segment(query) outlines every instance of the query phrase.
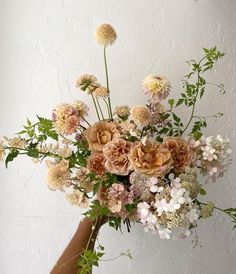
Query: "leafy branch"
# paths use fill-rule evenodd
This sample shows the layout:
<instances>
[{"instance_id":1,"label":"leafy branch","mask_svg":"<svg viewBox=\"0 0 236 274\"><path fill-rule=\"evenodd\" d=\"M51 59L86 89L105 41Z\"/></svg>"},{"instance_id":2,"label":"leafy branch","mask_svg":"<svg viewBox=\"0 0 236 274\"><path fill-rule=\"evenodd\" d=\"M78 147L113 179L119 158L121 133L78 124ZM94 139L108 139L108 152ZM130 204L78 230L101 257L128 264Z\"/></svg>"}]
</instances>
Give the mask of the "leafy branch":
<instances>
[{"instance_id":1,"label":"leafy branch","mask_svg":"<svg viewBox=\"0 0 236 274\"><path fill-rule=\"evenodd\" d=\"M181 136L186 132L192 121L195 117L195 111L197 100L202 98L205 92L207 84L212 84L214 83L208 83L204 77L203 79L203 74L207 71L212 69L217 61L225 54L219 51L218 51L216 47L208 49L204 48L203 47L204 55L199 61L193 60L188 61L189 66L191 67L191 71L184 77L183 83L184 93L181 93L181 98L177 99L176 107L177 107L183 104L188 107L191 107L191 112L190 117L185 127L183 129ZM202 128L206 127L205 121L199 121L194 124L191 133L197 138L201 137L201 132ZM219 88L220 92L224 93L225 92L223 84L215 84ZM196 78L196 83L189 82L194 78Z\"/></svg>"}]
</instances>

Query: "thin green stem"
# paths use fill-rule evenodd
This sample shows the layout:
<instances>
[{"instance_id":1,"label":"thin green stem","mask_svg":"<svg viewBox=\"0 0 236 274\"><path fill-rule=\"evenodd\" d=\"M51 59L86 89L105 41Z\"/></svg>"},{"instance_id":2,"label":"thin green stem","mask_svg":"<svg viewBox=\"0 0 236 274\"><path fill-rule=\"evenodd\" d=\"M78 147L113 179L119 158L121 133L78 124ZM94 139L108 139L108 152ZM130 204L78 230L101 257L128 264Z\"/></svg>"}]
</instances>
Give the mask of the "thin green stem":
<instances>
[{"instance_id":1,"label":"thin green stem","mask_svg":"<svg viewBox=\"0 0 236 274\"><path fill-rule=\"evenodd\" d=\"M103 101L104 101L107 107L108 112L108 116L110 119L111 115L110 117L110 112L109 105L105 98L103 96Z\"/></svg>"},{"instance_id":2,"label":"thin green stem","mask_svg":"<svg viewBox=\"0 0 236 274\"><path fill-rule=\"evenodd\" d=\"M92 125L84 118L84 115L82 118L87 125L90 126Z\"/></svg>"},{"instance_id":3,"label":"thin green stem","mask_svg":"<svg viewBox=\"0 0 236 274\"><path fill-rule=\"evenodd\" d=\"M98 221L100 222L100 218L98 218L100 217L96 218L95 223L96 224L92 225L92 230L89 238L86 246L85 251L89 249L88 248L91 242L92 237L96 227L97 227Z\"/></svg>"},{"instance_id":4,"label":"thin green stem","mask_svg":"<svg viewBox=\"0 0 236 274\"><path fill-rule=\"evenodd\" d=\"M220 90L220 92L221 90L224 95L226 93L226 89L225 91L223 84L219 84L211 82L206 82L206 84L215 86L219 88Z\"/></svg>"},{"instance_id":5,"label":"thin green stem","mask_svg":"<svg viewBox=\"0 0 236 274\"><path fill-rule=\"evenodd\" d=\"M105 65L106 79L106 83L108 94L108 102L110 117L108 117L112 120L113 120L112 111L110 96L109 80L108 71L107 63L106 52L106 44L104 47L104 61Z\"/></svg>"},{"instance_id":6,"label":"thin green stem","mask_svg":"<svg viewBox=\"0 0 236 274\"><path fill-rule=\"evenodd\" d=\"M100 111L103 121L104 119L104 117L101 106L97 97L96 98L96 102Z\"/></svg>"},{"instance_id":7,"label":"thin green stem","mask_svg":"<svg viewBox=\"0 0 236 274\"><path fill-rule=\"evenodd\" d=\"M191 113L189 120L182 132L181 137L184 133L188 128L191 123L193 118L194 118L194 114L197 100L199 93L200 89L199 91L200 77L200 66L201 62L207 57L204 57L199 61L198 66L199 64L199 68L197 72L197 85L196 83L197 88L196 97L195 95L194 100Z\"/></svg>"},{"instance_id":8,"label":"thin green stem","mask_svg":"<svg viewBox=\"0 0 236 274\"><path fill-rule=\"evenodd\" d=\"M105 261L103 262L108 261L112 261L120 258L121 257L125 256L129 257L129 255L125 254L121 254L113 258L109 259L102 259L99 261Z\"/></svg>"},{"instance_id":9,"label":"thin green stem","mask_svg":"<svg viewBox=\"0 0 236 274\"><path fill-rule=\"evenodd\" d=\"M83 251L76 254L64 263L62 263L57 265L58 268L62 268L65 267L69 263L76 258L83 254L87 250L88 250L88 248L91 242L92 236L93 236L94 232L95 229L93 229L93 227L96 228L97 225L99 220L99 218L96 219L94 226L93 226L87 244L86 244L86 248Z\"/></svg>"},{"instance_id":10,"label":"thin green stem","mask_svg":"<svg viewBox=\"0 0 236 274\"><path fill-rule=\"evenodd\" d=\"M38 153L41 155L47 156L55 158L61 158L61 156L59 156L59 155L48 152L42 152L38 150ZM23 151L27 152L24 154L27 154L28 150L28 149L21 148L15 147L11 147L5 146L4 149L8 149L9 150L13 149Z\"/></svg>"},{"instance_id":11,"label":"thin green stem","mask_svg":"<svg viewBox=\"0 0 236 274\"><path fill-rule=\"evenodd\" d=\"M91 94L92 98L95 108L99 122L101 120L100 117L97 105L94 97L93 94Z\"/></svg>"}]
</instances>

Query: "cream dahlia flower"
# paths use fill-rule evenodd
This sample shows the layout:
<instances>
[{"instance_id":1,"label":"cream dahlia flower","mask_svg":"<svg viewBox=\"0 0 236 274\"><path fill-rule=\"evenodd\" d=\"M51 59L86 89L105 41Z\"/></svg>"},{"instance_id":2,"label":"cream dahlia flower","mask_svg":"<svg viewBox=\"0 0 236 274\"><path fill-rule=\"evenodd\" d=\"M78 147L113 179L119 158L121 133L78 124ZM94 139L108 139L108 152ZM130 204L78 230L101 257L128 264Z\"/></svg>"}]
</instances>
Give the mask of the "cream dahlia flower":
<instances>
[{"instance_id":1,"label":"cream dahlia flower","mask_svg":"<svg viewBox=\"0 0 236 274\"><path fill-rule=\"evenodd\" d=\"M150 101L153 102L158 102L163 100L169 95L170 89L171 88L170 81L164 76L159 75L155 75L151 74L152 75L148 75L143 81L143 89L146 94L150 97Z\"/></svg>"}]
</instances>

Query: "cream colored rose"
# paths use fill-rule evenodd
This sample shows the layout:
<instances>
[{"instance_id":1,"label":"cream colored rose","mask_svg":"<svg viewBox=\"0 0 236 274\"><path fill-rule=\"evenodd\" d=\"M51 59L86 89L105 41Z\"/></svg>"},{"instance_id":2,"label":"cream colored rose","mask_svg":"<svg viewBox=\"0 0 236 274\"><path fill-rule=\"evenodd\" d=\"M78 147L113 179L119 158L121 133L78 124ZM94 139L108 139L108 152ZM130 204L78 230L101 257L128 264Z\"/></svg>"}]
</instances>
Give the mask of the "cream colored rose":
<instances>
[{"instance_id":1,"label":"cream colored rose","mask_svg":"<svg viewBox=\"0 0 236 274\"><path fill-rule=\"evenodd\" d=\"M169 137L164 140L163 145L165 147L171 152L171 155L174 163L173 164L176 171L183 171L188 165L189 167L193 159L194 153L188 144L185 140L177 137Z\"/></svg>"},{"instance_id":2,"label":"cream colored rose","mask_svg":"<svg viewBox=\"0 0 236 274\"><path fill-rule=\"evenodd\" d=\"M172 167L172 160L170 151L166 148L161 145L160 143L154 142L153 143L147 142L145 145L141 143L136 143L138 144L134 145L129 156L129 158L133 166L134 170L135 170L143 174L149 175L162 176L169 172Z\"/></svg>"},{"instance_id":3,"label":"cream colored rose","mask_svg":"<svg viewBox=\"0 0 236 274\"><path fill-rule=\"evenodd\" d=\"M120 134L116 126L113 122L112 122L101 121L96 123L87 129L84 133L89 145L89 149L92 151L100 151L100 153L103 149L104 145L113 140L118 138Z\"/></svg>"},{"instance_id":4,"label":"cream colored rose","mask_svg":"<svg viewBox=\"0 0 236 274\"><path fill-rule=\"evenodd\" d=\"M130 161L128 157L130 150L133 145L133 143L127 141L122 139L118 139L110 142L106 144L103 148L103 152L105 159L105 166L107 170L111 173L113 173L119 175L128 175L132 169Z\"/></svg>"}]
</instances>

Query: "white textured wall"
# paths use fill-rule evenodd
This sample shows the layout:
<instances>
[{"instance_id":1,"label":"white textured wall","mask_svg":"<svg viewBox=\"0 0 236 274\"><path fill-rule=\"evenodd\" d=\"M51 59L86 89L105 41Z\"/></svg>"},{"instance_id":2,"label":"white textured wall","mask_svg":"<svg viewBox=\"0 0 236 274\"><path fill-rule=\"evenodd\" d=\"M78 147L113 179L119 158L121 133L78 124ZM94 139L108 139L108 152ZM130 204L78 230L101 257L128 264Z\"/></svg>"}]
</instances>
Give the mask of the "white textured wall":
<instances>
[{"instance_id":1,"label":"white textured wall","mask_svg":"<svg viewBox=\"0 0 236 274\"><path fill-rule=\"evenodd\" d=\"M222 111L226 114L220 122L209 127L207 133L211 134L222 133L231 136L234 152L236 151L235 111L236 89L236 1L230 0L135 0L0 0L0 135L11 135L19 130L26 117L33 118L37 113L49 117L52 108L59 102L67 102L79 98L89 102L87 97L74 87L76 77L85 72L95 73L101 82L105 79L102 58L102 49L93 41L93 32L97 24L108 22L112 23L117 31L120 40L108 51L111 77L112 97L119 104L129 102L134 104L143 102L144 97L141 91L141 81L148 73L155 72L167 75L172 81L174 98L181 90L180 78L187 70L185 60L194 57L199 57L201 47L219 46L227 55L210 78L226 84L227 94L223 97L218 95L214 89L210 89L199 109L205 114ZM1 164L0 171L0 274L47 274L74 232L81 217L79 209L69 205L62 194L48 191L46 184L46 170L44 166L36 166L28 159L21 159L10 165L7 171ZM95 269L93 273L118 274L128 273L133 274L236 274L236 232L232 232L230 221L224 216L219 214L201 224L198 231L203 247L192 250L191 240L168 242L146 233L136 224L131 233L122 235L105 227L101 231L100 240L106 247L107 253L106 258L111 258L121 251L131 248L134 259L130 260L126 258L111 262L102 263L100 269ZM219 184L207 185L210 197L222 207L236 206L236 197L235 170L233 165L229 172Z\"/></svg>"}]
</instances>

